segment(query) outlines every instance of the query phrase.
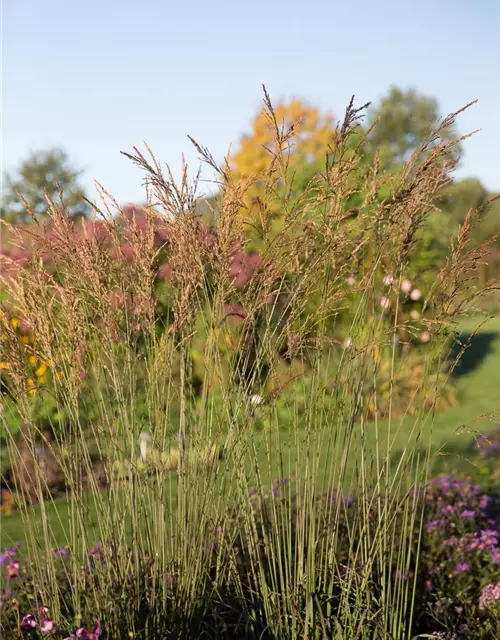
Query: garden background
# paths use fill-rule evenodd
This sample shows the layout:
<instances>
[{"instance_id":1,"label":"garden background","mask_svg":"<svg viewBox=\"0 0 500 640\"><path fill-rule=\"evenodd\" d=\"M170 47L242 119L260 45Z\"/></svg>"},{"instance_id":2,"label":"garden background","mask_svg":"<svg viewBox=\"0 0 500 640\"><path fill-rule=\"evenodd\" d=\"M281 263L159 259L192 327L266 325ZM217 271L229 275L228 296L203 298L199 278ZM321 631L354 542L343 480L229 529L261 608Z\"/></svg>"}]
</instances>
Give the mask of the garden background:
<instances>
[{"instance_id":1,"label":"garden background","mask_svg":"<svg viewBox=\"0 0 500 640\"><path fill-rule=\"evenodd\" d=\"M263 85L261 103L226 155L205 145L213 136L204 119L207 136L185 138L191 162L169 165L157 159L154 134L149 144L135 142L121 152L145 194L130 204L97 181L92 187L72 155L72 136L84 148L72 117L33 139L57 141L25 154L4 173L2 205L1 502L2 576L1 625L5 637L118 638L212 637L347 638L500 638L500 511L499 507L500 413L500 202L490 167L479 162L475 140L484 134L464 129L477 105L465 100L448 116L437 98L405 84L378 86L374 103L360 103L353 96L337 114L297 94L314 86L314 77L292 83L284 71L304 64L289 46L290 60L272 62L279 36L268 34L268 50L250 69L267 67L285 78L281 97ZM10 32L10 80L30 72ZM317 19L299 25L296 13L280 22L257 5L267 26L289 25L289 36ZM407 13L385 23L373 15L381 33L391 25L401 39ZM379 51L384 60L395 48L368 38L360 50ZM16 121L8 101L8 118L22 124L27 107L21 89L12 92L21 105ZM150 129L140 117L129 128L116 119L126 141L135 127ZM130 68L148 79L162 58L148 59L148 69ZM417 42L402 56L410 70L421 45ZM470 19L486 25L488 7L477 6ZM69 25L76 16L64 8L53 26ZM448 101L457 80L443 77L443 98ZM95 54L69 56L85 69ZM24 13L8 6L6 11L13 27ZM453 14L459 29L465 29L466 8ZM96 30L113 23L106 7ZM127 170L116 184L131 194ZM48 105L56 105L58 89L43 95ZM437 72L426 59L421 68L430 79ZM433 46L448 51L450 44L434 37ZM321 43L328 57L340 45ZM222 115L232 100L228 95L217 108ZM43 54L57 61L52 41ZM425 13L421 8L412 27L414 34ZM88 6L79 32L93 13ZM311 65L316 45L309 35ZM184 21L182 9L169 22ZM219 115L212 127L225 130ZM87 158L99 168L98 153ZM241 24L231 13L227 25ZM483 139L486 158L492 142ZM478 178L465 174L478 167Z\"/></svg>"}]
</instances>

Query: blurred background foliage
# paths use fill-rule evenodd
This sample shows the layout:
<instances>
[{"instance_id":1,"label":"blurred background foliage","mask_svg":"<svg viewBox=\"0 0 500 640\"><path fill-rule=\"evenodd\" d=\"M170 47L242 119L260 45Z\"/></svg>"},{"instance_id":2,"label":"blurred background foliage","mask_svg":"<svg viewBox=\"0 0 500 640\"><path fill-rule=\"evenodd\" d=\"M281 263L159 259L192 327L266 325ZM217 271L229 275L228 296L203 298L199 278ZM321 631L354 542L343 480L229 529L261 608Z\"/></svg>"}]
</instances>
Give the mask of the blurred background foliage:
<instances>
[{"instance_id":1,"label":"blurred background foliage","mask_svg":"<svg viewBox=\"0 0 500 640\"><path fill-rule=\"evenodd\" d=\"M225 170L239 180L248 178L251 185L238 205L242 234L241 246L235 246L229 276L235 284L235 298L226 302L226 319L237 345L246 326L247 284L264 257L265 248L296 208L306 208L314 199L316 181L323 179L332 164L355 162L357 167L350 194L339 194L347 223L357 215L357 208L373 195L366 192L366 174L376 166L381 174L388 170L397 176L399 168L440 123L439 105L434 98L393 87L378 105L369 107L366 122L360 110L357 128L342 158L333 155L333 143L342 130L342 120L296 98L274 105L275 118L261 110L253 118L249 132L242 137ZM424 307L425 298L467 213L472 209L480 210L481 221L474 231L473 241L479 244L500 228L500 202L475 177L450 182L441 191L408 259L403 282L395 283L388 264L387 281L379 285L399 290L398 307L384 297L371 301L374 316L382 312L386 328L395 324L409 326L399 337L401 342L395 376L390 365L390 348L380 352L372 364L378 372L378 407L367 404L368 417L383 417L388 411L391 384L397 387L395 395L403 409L425 375L439 376L445 370L441 362L431 374L422 368L420 354L433 347L430 326L432 308ZM3 275L11 278L31 260L39 259L29 230L36 228L46 234L47 196L57 202L61 189L75 233L85 233L99 242L106 242L105 224L91 218L91 208L78 181L80 172L74 168L68 155L57 148L32 154L20 167L16 175L6 175L1 217L20 231L16 239L9 228L2 235ZM4 300L2 339L7 331L16 332L20 348L15 357L28 361L32 370L24 387L32 406L32 418L41 430L62 430L68 417L55 403L51 388L53 374L50 364L37 353L36 336L9 307L9 300ZM330 333L338 358L352 346L349 330L362 295L363 262L371 260L369 250L352 260L352 272L344 274L352 305L338 309ZM281 391L285 407L287 394L298 395L300 389L291 382L298 371L308 370L307 346L302 345L299 354L291 358L292 336L279 349L281 375L267 381L264 365L260 374L259 385L251 390L263 398ZM173 312L169 294L171 267L168 263L168 238L160 225L154 232L158 252L155 288L157 326L160 334L172 325ZM13 432L20 426L16 393L9 381L9 369L16 364L12 354L2 353L1 376L5 422ZM208 329L195 321L189 388L194 397L201 397L205 368L203 349ZM195 201L206 251L210 251L219 193ZM147 428L147 382L144 372L136 372L143 392L135 401L136 419ZM278 156L277 139L287 159L272 190L264 176ZM485 281L500 265L500 244L497 240L479 276ZM437 408L456 406L459 400L452 379ZM135 220L138 231L144 231L140 205L124 207L121 215ZM134 260L125 236L121 248L110 248L121 262ZM372 206L382 205L390 192L390 184L376 192ZM318 303L313 294L302 313L313 313ZM90 427L95 418L84 399L86 410L82 415ZM81 369L82 387L98 384ZM324 214L318 204L310 213L312 233L315 216ZM452 140L459 134L445 129L441 138ZM279 301L270 297L269 304L275 306L279 318ZM454 150L448 162L456 163L460 160ZM259 326L255 326L253 340L259 340ZM227 361L227 376L236 364ZM43 260L50 263L54 256L44 255ZM227 354L232 353L232 344L227 344ZM217 394L216 380L211 392ZM27 203L19 201L20 193ZM429 154L434 143L429 141Z\"/></svg>"}]
</instances>

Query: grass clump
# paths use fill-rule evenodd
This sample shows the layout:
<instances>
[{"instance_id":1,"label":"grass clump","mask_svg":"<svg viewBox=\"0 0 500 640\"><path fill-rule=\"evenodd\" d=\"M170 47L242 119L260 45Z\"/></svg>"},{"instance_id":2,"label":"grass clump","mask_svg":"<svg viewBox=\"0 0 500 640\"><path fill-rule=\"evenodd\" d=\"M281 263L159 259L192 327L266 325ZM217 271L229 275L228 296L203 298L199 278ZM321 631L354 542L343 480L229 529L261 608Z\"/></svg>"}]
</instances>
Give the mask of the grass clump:
<instances>
[{"instance_id":1,"label":"grass clump","mask_svg":"<svg viewBox=\"0 0 500 640\"><path fill-rule=\"evenodd\" d=\"M281 126L266 92L264 114L275 138L264 170L243 178L232 171L230 157L219 167L206 149L195 143L203 159L216 172L218 189L209 227L197 215L197 183L190 184L186 166L180 184L155 159L136 150L130 157L145 173L150 205L124 213L104 190L93 222L76 223L65 216L64 203L48 200L51 226L33 225L28 232L9 228L21 243L30 242L31 260L7 285L2 358L8 365L5 401L16 420L3 422L14 472L9 483L21 500L29 565L30 598L8 620L9 634L21 633L23 615L47 606L57 634L90 624L82 634L107 637L408 638L420 630L421 618L416 615L420 582L407 577L419 575L424 526L422 517L429 464L433 415L450 392L451 352L456 319L474 311L479 300L495 291L494 281L478 289L473 275L488 245L470 248L469 238L478 214L470 211L442 268L424 293L406 282L420 233L455 165L451 151L461 141L439 137L453 125L455 114L429 135L401 169L389 175L363 159L363 141L356 126L362 112L350 104L319 172L299 197L294 194L294 173L288 165L296 128ZM61 510L54 504L40 445L51 448L68 498ZM36 418L38 404L49 395L54 403L54 424L49 437ZM53 553L57 531L65 533L64 558ZM13 318L22 318L29 340L21 342ZM45 382L34 381L31 368L43 362ZM87 528L91 512L100 546L96 548ZM395 460L393 447L403 428L405 444ZM39 631L42 619L25 620Z\"/></svg>"}]
</instances>

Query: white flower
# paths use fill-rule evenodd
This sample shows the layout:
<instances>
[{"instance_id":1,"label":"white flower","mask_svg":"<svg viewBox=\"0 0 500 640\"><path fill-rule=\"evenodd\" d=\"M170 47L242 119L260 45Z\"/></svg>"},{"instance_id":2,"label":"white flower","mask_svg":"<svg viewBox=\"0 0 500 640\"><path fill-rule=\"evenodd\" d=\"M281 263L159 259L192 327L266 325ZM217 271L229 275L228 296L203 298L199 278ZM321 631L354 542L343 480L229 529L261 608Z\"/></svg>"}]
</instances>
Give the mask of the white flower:
<instances>
[{"instance_id":1,"label":"white flower","mask_svg":"<svg viewBox=\"0 0 500 640\"><path fill-rule=\"evenodd\" d=\"M347 337L344 342L344 348L348 348L352 346L353 342L352 338L351 337Z\"/></svg>"},{"instance_id":2,"label":"white flower","mask_svg":"<svg viewBox=\"0 0 500 640\"><path fill-rule=\"evenodd\" d=\"M413 289L410 294L410 298L414 301L418 301L421 297L421 291L418 289Z\"/></svg>"},{"instance_id":3,"label":"white flower","mask_svg":"<svg viewBox=\"0 0 500 640\"><path fill-rule=\"evenodd\" d=\"M428 331L424 331L421 335L421 341L424 343L426 343L430 341L431 336L429 332Z\"/></svg>"},{"instance_id":4,"label":"white flower","mask_svg":"<svg viewBox=\"0 0 500 640\"><path fill-rule=\"evenodd\" d=\"M386 285L388 286L392 284L394 280L394 276L391 274L389 274L385 276L383 280L384 285Z\"/></svg>"},{"instance_id":5,"label":"white flower","mask_svg":"<svg viewBox=\"0 0 500 640\"><path fill-rule=\"evenodd\" d=\"M409 293L412 287L412 283L408 280L406 279L401 282L401 290L405 293Z\"/></svg>"},{"instance_id":6,"label":"white flower","mask_svg":"<svg viewBox=\"0 0 500 640\"><path fill-rule=\"evenodd\" d=\"M389 298L385 296L383 296L380 300L380 304L383 309L389 309L391 306L391 302Z\"/></svg>"}]
</instances>

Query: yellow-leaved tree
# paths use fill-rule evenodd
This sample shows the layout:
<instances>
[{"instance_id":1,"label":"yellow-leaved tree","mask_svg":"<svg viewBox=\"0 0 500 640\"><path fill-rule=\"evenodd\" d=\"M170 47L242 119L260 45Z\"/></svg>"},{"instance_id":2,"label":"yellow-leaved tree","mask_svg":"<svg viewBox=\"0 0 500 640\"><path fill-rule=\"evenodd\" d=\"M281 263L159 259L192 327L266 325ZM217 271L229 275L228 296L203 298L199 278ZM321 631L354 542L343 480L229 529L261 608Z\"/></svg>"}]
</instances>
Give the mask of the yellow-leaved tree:
<instances>
[{"instance_id":1,"label":"yellow-leaved tree","mask_svg":"<svg viewBox=\"0 0 500 640\"><path fill-rule=\"evenodd\" d=\"M290 195L301 195L311 178L320 170L324 169L327 155L337 136L337 128L332 113L321 113L318 109L296 98L286 101L282 100L272 106L266 93L264 107L252 118L251 133L242 136L237 150L230 159L230 165L233 178L248 183L243 200L242 215L245 221L255 226L261 226L266 223L279 224L285 200L290 207ZM285 183L289 189L284 189Z\"/></svg>"}]
</instances>

